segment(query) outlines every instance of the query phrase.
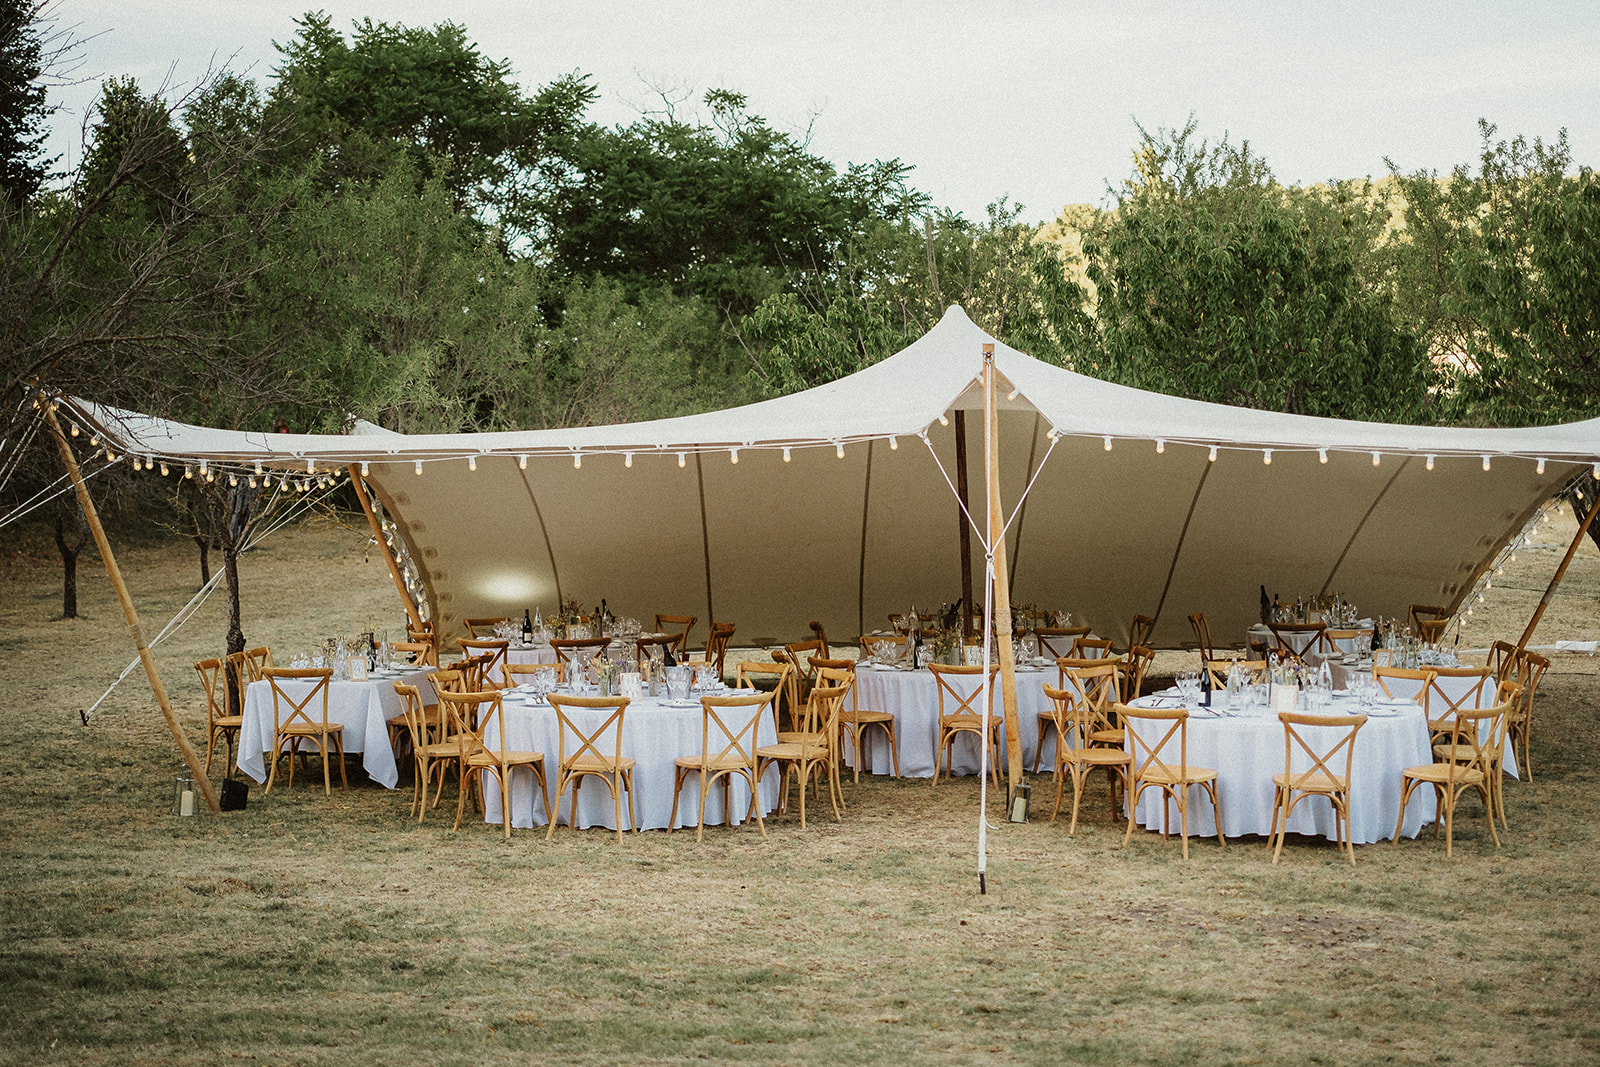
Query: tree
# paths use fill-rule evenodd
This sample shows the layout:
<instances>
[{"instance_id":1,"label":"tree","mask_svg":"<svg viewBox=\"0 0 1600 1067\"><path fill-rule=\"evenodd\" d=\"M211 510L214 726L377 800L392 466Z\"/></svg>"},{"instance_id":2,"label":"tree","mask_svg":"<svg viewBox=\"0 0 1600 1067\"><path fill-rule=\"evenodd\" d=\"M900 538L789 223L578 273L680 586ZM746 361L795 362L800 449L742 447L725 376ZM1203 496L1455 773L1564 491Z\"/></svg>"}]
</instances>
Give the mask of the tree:
<instances>
[{"instance_id":1,"label":"tree","mask_svg":"<svg viewBox=\"0 0 1600 1067\"><path fill-rule=\"evenodd\" d=\"M1095 285L1101 350L1095 374L1142 388L1233 405L1333 417L1416 422L1426 411L1434 375L1424 345L1400 323L1382 277L1363 276L1378 260L1370 251L1385 214L1345 185L1320 193L1281 188L1248 146L1195 144L1193 119L1181 132L1142 133L1134 176L1125 184L1115 213L1085 246L1089 276Z\"/></svg>"},{"instance_id":2,"label":"tree","mask_svg":"<svg viewBox=\"0 0 1600 1067\"><path fill-rule=\"evenodd\" d=\"M51 110L46 103L46 81L65 53L73 47L72 42L50 32L49 3L36 0L0 0L0 196L17 207L27 204L50 177L55 158L44 158L44 142L49 132L45 124Z\"/></svg>"}]
</instances>

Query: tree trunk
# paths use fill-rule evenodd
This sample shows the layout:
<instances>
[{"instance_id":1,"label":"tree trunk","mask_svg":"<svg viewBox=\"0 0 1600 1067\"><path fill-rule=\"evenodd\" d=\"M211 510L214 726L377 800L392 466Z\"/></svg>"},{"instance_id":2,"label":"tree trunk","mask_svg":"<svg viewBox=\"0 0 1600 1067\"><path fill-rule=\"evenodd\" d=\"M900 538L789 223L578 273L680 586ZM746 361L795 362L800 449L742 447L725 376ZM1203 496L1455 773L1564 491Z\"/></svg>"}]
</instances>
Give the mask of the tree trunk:
<instances>
[{"instance_id":1,"label":"tree trunk","mask_svg":"<svg viewBox=\"0 0 1600 1067\"><path fill-rule=\"evenodd\" d=\"M238 557L248 537L258 492L245 486L225 487L218 485L213 491L212 503L216 536L223 556L228 602L228 625L225 649L229 655L245 650L245 639L242 629ZM233 677L228 688L229 714L242 714L245 679Z\"/></svg>"},{"instance_id":2,"label":"tree trunk","mask_svg":"<svg viewBox=\"0 0 1600 1067\"><path fill-rule=\"evenodd\" d=\"M80 525L79 536L74 544L69 545L65 537L65 524L62 515L58 510L54 523L54 535L63 566L63 619L78 618L77 601L77 578L76 571L78 559L86 540Z\"/></svg>"},{"instance_id":3,"label":"tree trunk","mask_svg":"<svg viewBox=\"0 0 1600 1067\"><path fill-rule=\"evenodd\" d=\"M208 537L201 535L194 535L194 540L199 550L200 556L201 581L202 588L210 582L209 552L211 545Z\"/></svg>"}]
</instances>

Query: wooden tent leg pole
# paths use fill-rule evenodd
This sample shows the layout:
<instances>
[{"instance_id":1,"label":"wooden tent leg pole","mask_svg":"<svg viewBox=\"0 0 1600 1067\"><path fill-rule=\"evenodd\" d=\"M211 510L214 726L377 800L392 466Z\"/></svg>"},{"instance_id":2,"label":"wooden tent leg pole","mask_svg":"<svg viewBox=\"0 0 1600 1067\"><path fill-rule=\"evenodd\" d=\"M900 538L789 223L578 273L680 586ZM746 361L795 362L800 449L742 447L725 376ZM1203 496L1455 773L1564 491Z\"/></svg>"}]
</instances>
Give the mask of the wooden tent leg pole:
<instances>
[{"instance_id":1,"label":"wooden tent leg pole","mask_svg":"<svg viewBox=\"0 0 1600 1067\"><path fill-rule=\"evenodd\" d=\"M42 399L38 402L45 418L55 437L84 514L120 603L139 656L170 733L176 742L209 810L215 814L221 809L199 756L180 727L143 634L136 610L74 456L55 416L52 402Z\"/></svg>"},{"instance_id":2,"label":"wooden tent leg pole","mask_svg":"<svg viewBox=\"0 0 1600 1067\"><path fill-rule=\"evenodd\" d=\"M349 470L351 484L365 512L379 548L402 600L412 627L420 631L423 624L414 602L406 587L399 567L384 537L382 527L371 504L366 488L356 467L352 465Z\"/></svg>"},{"instance_id":3,"label":"wooden tent leg pole","mask_svg":"<svg viewBox=\"0 0 1600 1067\"><path fill-rule=\"evenodd\" d=\"M1004 518L999 487L998 454L998 422L994 399L993 345L984 344L986 409L985 416L985 473L990 524L995 539L993 549L995 573L995 626L1002 688L1008 764L1008 811L1023 773L1012 629Z\"/></svg>"},{"instance_id":4,"label":"wooden tent leg pole","mask_svg":"<svg viewBox=\"0 0 1600 1067\"><path fill-rule=\"evenodd\" d=\"M1517 644L1518 651L1526 647L1545 611L1554 598L1555 593L1578 549L1600 510L1600 494L1597 494L1595 503L1581 523L1564 557L1551 580L1528 625Z\"/></svg>"}]
</instances>

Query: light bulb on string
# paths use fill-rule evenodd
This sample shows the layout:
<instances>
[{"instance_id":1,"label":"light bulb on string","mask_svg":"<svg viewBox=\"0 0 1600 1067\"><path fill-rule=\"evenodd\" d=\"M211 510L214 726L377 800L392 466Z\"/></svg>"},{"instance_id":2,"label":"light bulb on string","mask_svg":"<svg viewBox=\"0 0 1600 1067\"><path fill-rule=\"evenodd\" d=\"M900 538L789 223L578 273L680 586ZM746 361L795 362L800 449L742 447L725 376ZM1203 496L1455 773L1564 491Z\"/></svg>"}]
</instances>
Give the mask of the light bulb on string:
<instances>
[{"instance_id":1,"label":"light bulb on string","mask_svg":"<svg viewBox=\"0 0 1600 1067\"><path fill-rule=\"evenodd\" d=\"M676 454L679 468L684 468L686 465L686 455L683 451Z\"/></svg>"},{"instance_id":2,"label":"light bulb on string","mask_svg":"<svg viewBox=\"0 0 1600 1067\"><path fill-rule=\"evenodd\" d=\"M1482 456L1482 469L1486 472L1491 471L1491 459L1490 455L1486 454Z\"/></svg>"},{"instance_id":3,"label":"light bulb on string","mask_svg":"<svg viewBox=\"0 0 1600 1067\"><path fill-rule=\"evenodd\" d=\"M1155 443L1156 445L1156 452L1159 454L1164 454L1166 444L1165 439L1157 438Z\"/></svg>"},{"instance_id":4,"label":"light bulb on string","mask_svg":"<svg viewBox=\"0 0 1600 1067\"><path fill-rule=\"evenodd\" d=\"M736 465L739 461L739 448L730 448L730 462Z\"/></svg>"},{"instance_id":5,"label":"light bulb on string","mask_svg":"<svg viewBox=\"0 0 1600 1067\"><path fill-rule=\"evenodd\" d=\"M100 442L97 434L95 435L91 435L90 442L91 447L98 447Z\"/></svg>"},{"instance_id":6,"label":"light bulb on string","mask_svg":"<svg viewBox=\"0 0 1600 1067\"><path fill-rule=\"evenodd\" d=\"M160 464L160 474L164 477L168 476L169 472L169 467L167 462L163 460Z\"/></svg>"},{"instance_id":7,"label":"light bulb on string","mask_svg":"<svg viewBox=\"0 0 1600 1067\"><path fill-rule=\"evenodd\" d=\"M1537 459L1536 468L1536 474L1543 475L1545 471L1546 460L1542 457Z\"/></svg>"},{"instance_id":8,"label":"light bulb on string","mask_svg":"<svg viewBox=\"0 0 1600 1067\"><path fill-rule=\"evenodd\" d=\"M75 423L69 423L70 429L70 433L72 437L78 437L80 433L79 426Z\"/></svg>"},{"instance_id":9,"label":"light bulb on string","mask_svg":"<svg viewBox=\"0 0 1600 1067\"><path fill-rule=\"evenodd\" d=\"M237 487L238 483L237 473L230 472L228 478L228 483L230 488Z\"/></svg>"},{"instance_id":10,"label":"light bulb on string","mask_svg":"<svg viewBox=\"0 0 1600 1067\"><path fill-rule=\"evenodd\" d=\"M184 469L183 478L188 479L192 479L194 475L193 469L190 465L186 464Z\"/></svg>"},{"instance_id":11,"label":"light bulb on string","mask_svg":"<svg viewBox=\"0 0 1600 1067\"><path fill-rule=\"evenodd\" d=\"M1208 462L1215 462L1218 457L1218 446L1214 445L1210 447L1208 458Z\"/></svg>"},{"instance_id":12,"label":"light bulb on string","mask_svg":"<svg viewBox=\"0 0 1600 1067\"><path fill-rule=\"evenodd\" d=\"M630 469L633 465L633 452L625 452L625 467Z\"/></svg>"},{"instance_id":13,"label":"light bulb on string","mask_svg":"<svg viewBox=\"0 0 1600 1067\"><path fill-rule=\"evenodd\" d=\"M1328 454L1326 448L1319 448L1318 451L1319 462L1325 465L1328 461Z\"/></svg>"},{"instance_id":14,"label":"light bulb on string","mask_svg":"<svg viewBox=\"0 0 1600 1067\"><path fill-rule=\"evenodd\" d=\"M361 475L364 477L368 476L369 472L369 461L362 461L361 466ZM259 466L258 468L258 474L259 472Z\"/></svg>"},{"instance_id":15,"label":"light bulb on string","mask_svg":"<svg viewBox=\"0 0 1600 1067\"><path fill-rule=\"evenodd\" d=\"M844 445L841 441L836 444L836 458L843 459L845 455Z\"/></svg>"},{"instance_id":16,"label":"light bulb on string","mask_svg":"<svg viewBox=\"0 0 1600 1067\"><path fill-rule=\"evenodd\" d=\"M477 468L477 456L468 456L468 465L469 471L475 472Z\"/></svg>"},{"instance_id":17,"label":"light bulb on string","mask_svg":"<svg viewBox=\"0 0 1600 1067\"><path fill-rule=\"evenodd\" d=\"M1376 467L1380 465L1381 459L1381 452L1375 450L1371 453L1372 457L1372 464Z\"/></svg>"},{"instance_id":18,"label":"light bulb on string","mask_svg":"<svg viewBox=\"0 0 1600 1067\"><path fill-rule=\"evenodd\" d=\"M527 469L528 456L525 454L521 454L518 458L519 469L523 470Z\"/></svg>"},{"instance_id":19,"label":"light bulb on string","mask_svg":"<svg viewBox=\"0 0 1600 1067\"><path fill-rule=\"evenodd\" d=\"M791 461L791 448L788 446L783 446L782 453L783 460L786 464Z\"/></svg>"},{"instance_id":20,"label":"light bulb on string","mask_svg":"<svg viewBox=\"0 0 1600 1067\"><path fill-rule=\"evenodd\" d=\"M1432 454L1427 454L1425 461L1425 469L1429 471L1434 470L1435 464L1435 456Z\"/></svg>"},{"instance_id":21,"label":"light bulb on string","mask_svg":"<svg viewBox=\"0 0 1600 1067\"><path fill-rule=\"evenodd\" d=\"M1263 465L1270 465L1272 461L1273 450L1269 449L1265 449L1263 452Z\"/></svg>"},{"instance_id":22,"label":"light bulb on string","mask_svg":"<svg viewBox=\"0 0 1600 1067\"><path fill-rule=\"evenodd\" d=\"M942 414L939 417L939 421L942 426L948 426L949 422L948 417Z\"/></svg>"},{"instance_id":23,"label":"light bulb on string","mask_svg":"<svg viewBox=\"0 0 1600 1067\"><path fill-rule=\"evenodd\" d=\"M575 469L581 469L582 460L582 456L581 452L575 452L573 457Z\"/></svg>"},{"instance_id":24,"label":"light bulb on string","mask_svg":"<svg viewBox=\"0 0 1600 1067\"><path fill-rule=\"evenodd\" d=\"M423 462L419 458L415 463L415 474L419 476L423 473Z\"/></svg>"},{"instance_id":25,"label":"light bulb on string","mask_svg":"<svg viewBox=\"0 0 1600 1067\"><path fill-rule=\"evenodd\" d=\"M1104 450L1108 452L1113 449L1112 437L1108 435L1103 436Z\"/></svg>"},{"instance_id":26,"label":"light bulb on string","mask_svg":"<svg viewBox=\"0 0 1600 1067\"><path fill-rule=\"evenodd\" d=\"M889 444L890 450L898 450L898 437L892 435L889 439Z\"/></svg>"},{"instance_id":27,"label":"light bulb on string","mask_svg":"<svg viewBox=\"0 0 1600 1067\"><path fill-rule=\"evenodd\" d=\"M314 458L308 458L306 461L306 470L308 474L315 473L316 465Z\"/></svg>"},{"instance_id":28,"label":"light bulb on string","mask_svg":"<svg viewBox=\"0 0 1600 1067\"><path fill-rule=\"evenodd\" d=\"M249 488L253 489L257 488L257 481L255 475L250 475L247 482Z\"/></svg>"}]
</instances>

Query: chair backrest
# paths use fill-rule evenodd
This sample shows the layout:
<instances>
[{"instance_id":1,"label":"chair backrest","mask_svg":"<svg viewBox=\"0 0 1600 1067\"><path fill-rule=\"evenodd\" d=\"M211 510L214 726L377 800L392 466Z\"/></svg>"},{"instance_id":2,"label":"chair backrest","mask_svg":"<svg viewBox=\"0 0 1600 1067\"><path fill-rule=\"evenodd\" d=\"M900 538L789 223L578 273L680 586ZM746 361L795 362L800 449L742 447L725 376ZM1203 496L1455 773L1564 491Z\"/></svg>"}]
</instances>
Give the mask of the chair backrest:
<instances>
[{"instance_id":1,"label":"chair backrest","mask_svg":"<svg viewBox=\"0 0 1600 1067\"><path fill-rule=\"evenodd\" d=\"M233 705L236 713L242 713L245 690L250 683L263 680L265 669L273 666L272 656L269 647L260 647L228 654L225 658L225 675L238 699Z\"/></svg>"},{"instance_id":2,"label":"chair backrest","mask_svg":"<svg viewBox=\"0 0 1600 1067\"><path fill-rule=\"evenodd\" d=\"M524 684L524 680L534 677L541 671L554 671L557 681L565 681L567 663L523 663L507 662L503 668L508 687Z\"/></svg>"},{"instance_id":3,"label":"chair backrest","mask_svg":"<svg viewBox=\"0 0 1600 1067\"><path fill-rule=\"evenodd\" d=\"M1330 657L1338 657L1351 652L1363 652L1370 647L1373 629L1369 627L1360 629L1326 629L1322 635L1318 649Z\"/></svg>"},{"instance_id":4,"label":"chair backrest","mask_svg":"<svg viewBox=\"0 0 1600 1067\"><path fill-rule=\"evenodd\" d=\"M1447 721L1447 736L1441 738L1436 749L1452 765L1472 767L1488 775L1501 759L1509 720L1521 699L1522 688L1514 682L1501 683L1499 703L1482 707L1457 709Z\"/></svg>"},{"instance_id":5,"label":"chair backrest","mask_svg":"<svg viewBox=\"0 0 1600 1067\"><path fill-rule=\"evenodd\" d=\"M429 672L429 680L436 693L448 690L456 692L467 691L468 687L464 683L464 676L461 671L452 667Z\"/></svg>"},{"instance_id":6,"label":"chair backrest","mask_svg":"<svg viewBox=\"0 0 1600 1067\"><path fill-rule=\"evenodd\" d=\"M1187 780L1187 723L1189 714L1186 708L1142 708L1116 703L1111 710L1130 726L1125 731L1125 746L1130 758L1135 777L1145 777L1152 768L1158 768L1174 780ZM1147 734L1132 727L1135 719L1167 724L1164 733L1159 725ZM1176 739L1176 761L1171 749ZM1160 734L1152 743L1150 737Z\"/></svg>"},{"instance_id":7,"label":"chair backrest","mask_svg":"<svg viewBox=\"0 0 1600 1067\"><path fill-rule=\"evenodd\" d=\"M985 681L979 680L965 696L953 681L964 676L981 676L984 672L982 665L964 666L949 666L935 663L928 666L936 681L939 700L939 712L941 719L957 715L970 716L981 716L980 710L972 705L985 690ZM988 671L987 685L992 688L999 669L998 664L993 664ZM955 705L954 710L946 710L946 694Z\"/></svg>"},{"instance_id":8,"label":"chair backrest","mask_svg":"<svg viewBox=\"0 0 1600 1067\"><path fill-rule=\"evenodd\" d=\"M1441 720L1463 708L1476 708L1496 703L1492 670L1488 667L1440 667L1428 667L1431 676L1428 681L1426 704L1429 720Z\"/></svg>"},{"instance_id":9,"label":"chair backrest","mask_svg":"<svg viewBox=\"0 0 1600 1067\"><path fill-rule=\"evenodd\" d=\"M433 646L431 642L412 641L391 641L390 646L391 651L397 654L409 654L414 665L436 665Z\"/></svg>"},{"instance_id":10,"label":"chair backrest","mask_svg":"<svg viewBox=\"0 0 1600 1067\"><path fill-rule=\"evenodd\" d=\"M1111 657L1113 653L1113 642L1108 639L1100 639L1085 637L1079 637L1074 640L1071 652L1071 657L1087 659Z\"/></svg>"},{"instance_id":11,"label":"chair backrest","mask_svg":"<svg viewBox=\"0 0 1600 1067\"><path fill-rule=\"evenodd\" d=\"M689 615L658 614L654 615L654 630L675 637L675 647L679 657L685 654L688 648L688 636L697 621L697 616Z\"/></svg>"},{"instance_id":12,"label":"chair backrest","mask_svg":"<svg viewBox=\"0 0 1600 1067\"><path fill-rule=\"evenodd\" d=\"M827 739L830 746L837 733L839 717L849 687L843 685L833 686L817 684L807 698L802 729L806 734Z\"/></svg>"},{"instance_id":13,"label":"chair backrest","mask_svg":"<svg viewBox=\"0 0 1600 1067\"><path fill-rule=\"evenodd\" d=\"M509 622L509 616L466 618L462 620L471 639L478 639L491 638L495 636L495 626Z\"/></svg>"},{"instance_id":14,"label":"chair backrest","mask_svg":"<svg viewBox=\"0 0 1600 1067\"><path fill-rule=\"evenodd\" d=\"M1522 651L1515 645L1503 640L1497 640L1491 646L1488 659L1488 664L1498 682L1514 677L1517 667L1517 661Z\"/></svg>"},{"instance_id":15,"label":"chair backrest","mask_svg":"<svg viewBox=\"0 0 1600 1067\"><path fill-rule=\"evenodd\" d=\"M1082 750L1088 747L1088 736L1097 726L1088 707L1081 698L1080 692L1074 688L1059 688L1045 684L1043 688L1044 695L1051 701L1051 712L1059 737L1058 745L1074 750Z\"/></svg>"},{"instance_id":16,"label":"chair backrest","mask_svg":"<svg viewBox=\"0 0 1600 1067\"><path fill-rule=\"evenodd\" d=\"M1206 661L1205 668L1210 675L1213 690L1221 690L1226 688L1229 673L1235 665L1242 671L1247 673L1247 681L1253 681L1257 675L1269 669L1271 663L1265 659L1254 660L1240 659L1219 659Z\"/></svg>"},{"instance_id":17,"label":"chair backrest","mask_svg":"<svg viewBox=\"0 0 1600 1067\"><path fill-rule=\"evenodd\" d=\"M1058 685L1064 687L1068 684L1067 679L1068 673L1072 670L1098 666L1115 665L1118 661L1100 657L1090 658L1064 657L1057 658L1056 662L1058 669Z\"/></svg>"},{"instance_id":18,"label":"chair backrest","mask_svg":"<svg viewBox=\"0 0 1600 1067\"><path fill-rule=\"evenodd\" d=\"M725 657L737 624L727 623L713 623L710 628L705 653L707 663L714 663L719 677L723 675L725 668Z\"/></svg>"},{"instance_id":19,"label":"chair backrest","mask_svg":"<svg viewBox=\"0 0 1600 1067\"><path fill-rule=\"evenodd\" d=\"M576 668L587 668L589 662L600 650L609 646L611 639L600 637L596 638L570 638L552 639L550 643L559 663L574 663Z\"/></svg>"},{"instance_id":20,"label":"chair backrest","mask_svg":"<svg viewBox=\"0 0 1600 1067\"><path fill-rule=\"evenodd\" d=\"M679 661L681 634L667 634L660 636L639 636L635 641L635 660L641 665L648 661L665 664L667 652L671 651L674 661Z\"/></svg>"},{"instance_id":21,"label":"chair backrest","mask_svg":"<svg viewBox=\"0 0 1600 1067\"><path fill-rule=\"evenodd\" d=\"M1322 645L1327 624L1320 623L1273 623L1268 626L1273 635L1277 651L1296 660L1301 660L1310 652Z\"/></svg>"},{"instance_id":22,"label":"chair backrest","mask_svg":"<svg viewBox=\"0 0 1600 1067\"><path fill-rule=\"evenodd\" d=\"M1038 627L1034 631L1039 640L1041 655L1053 658L1060 658L1072 655L1072 647L1075 640L1090 633L1090 626L1079 627Z\"/></svg>"},{"instance_id":23,"label":"chair backrest","mask_svg":"<svg viewBox=\"0 0 1600 1067\"><path fill-rule=\"evenodd\" d=\"M489 688L491 684L487 676L487 667L493 655L486 653L478 656L467 656L453 664L454 669L460 673L462 680L458 690L475 692Z\"/></svg>"},{"instance_id":24,"label":"chair backrest","mask_svg":"<svg viewBox=\"0 0 1600 1067\"><path fill-rule=\"evenodd\" d=\"M296 722L312 725L326 725L328 720L328 694L332 672L330 668L269 668L264 673L273 697L275 731ZM298 699L284 689L281 683L291 681L310 681L312 686Z\"/></svg>"},{"instance_id":25,"label":"chair backrest","mask_svg":"<svg viewBox=\"0 0 1600 1067\"><path fill-rule=\"evenodd\" d=\"M1155 618L1141 614L1136 614L1133 618L1130 628L1129 647L1147 646L1155 623Z\"/></svg>"},{"instance_id":26,"label":"chair backrest","mask_svg":"<svg viewBox=\"0 0 1600 1067\"><path fill-rule=\"evenodd\" d=\"M1319 774L1343 782L1347 789L1351 787L1351 770L1356 733L1368 721L1365 714L1343 715L1322 715L1292 712L1279 712L1278 717L1285 731L1285 780L1302 775ZM1342 751L1343 757L1343 773L1336 770L1334 765ZM1302 764L1298 771L1294 766L1298 753Z\"/></svg>"},{"instance_id":27,"label":"chair backrest","mask_svg":"<svg viewBox=\"0 0 1600 1067\"><path fill-rule=\"evenodd\" d=\"M509 649L509 641L504 639L484 639L462 638L457 640L464 657L479 658L489 656L482 669L483 679L488 682L495 673L502 673Z\"/></svg>"},{"instance_id":28,"label":"chair backrest","mask_svg":"<svg viewBox=\"0 0 1600 1067\"><path fill-rule=\"evenodd\" d=\"M493 751L502 755L507 749L507 740L503 713L502 692L497 689L474 691L442 691L438 693L441 709L445 714L448 735L458 738L464 757L480 751ZM489 722L497 722L499 729L496 749L490 750L483 742Z\"/></svg>"},{"instance_id":29,"label":"chair backrest","mask_svg":"<svg viewBox=\"0 0 1600 1067\"><path fill-rule=\"evenodd\" d=\"M1092 729L1108 729L1114 722L1114 706L1122 701L1119 670L1116 663L1092 661L1086 666L1064 670L1062 689L1074 692L1093 721Z\"/></svg>"},{"instance_id":30,"label":"chair backrest","mask_svg":"<svg viewBox=\"0 0 1600 1067\"><path fill-rule=\"evenodd\" d=\"M226 716L224 663L219 657L194 662L193 666L199 676L204 688L207 704L208 726L214 726L218 718Z\"/></svg>"},{"instance_id":31,"label":"chair backrest","mask_svg":"<svg viewBox=\"0 0 1600 1067\"><path fill-rule=\"evenodd\" d=\"M1418 638L1423 642L1429 644L1439 644L1443 642L1447 630L1452 620L1448 619L1424 619L1419 621L1417 628Z\"/></svg>"},{"instance_id":32,"label":"chair backrest","mask_svg":"<svg viewBox=\"0 0 1600 1067\"><path fill-rule=\"evenodd\" d=\"M871 655L871 646L879 644L888 644L898 646L903 646L907 644L909 639L904 635L863 634L858 636L858 645L863 656Z\"/></svg>"},{"instance_id":33,"label":"chair backrest","mask_svg":"<svg viewBox=\"0 0 1600 1067\"><path fill-rule=\"evenodd\" d=\"M1520 654L1515 680L1522 688L1520 709L1513 715L1514 719L1524 722L1530 720L1534 695L1543 676L1550 666L1550 659L1538 654L1524 650Z\"/></svg>"},{"instance_id":34,"label":"chair backrest","mask_svg":"<svg viewBox=\"0 0 1600 1067\"><path fill-rule=\"evenodd\" d=\"M773 652L774 659L786 659L795 670L789 681L792 699L796 707L806 697L815 681L815 672L808 662L811 655L829 658L829 650L827 644L819 638L807 641L795 642L784 645L782 650Z\"/></svg>"},{"instance_id":35,"label":"chair backrest","mask_svg":"<svg viewBox=\"0 0 1600 1067\"><path fill-rule=\"evenodd\" d=\"M721 762L731 760L754 770L757 765L757 750L761 719L776 696L775 691L733 696L706 696L701 698L703 713L702 744L703 766L713 767Z\"/></svg>"},{"instance_id":36,"label":"chair backrest","mask_svg":"<svg viewBox=\"0 0 1600 1067\"><path fill-rule=\"evenodd\" d=\"M1431 669L1414 669L1375 665L1372 669L1372 675L1387 696L1394 698L1405 698L1414 699L1426 709L1428 705L1428 690L1433 674Z\"/></svg>"},{"instance_id":37,"label":"chair backrest","mask_svg":"<svg viewBox=\"0 0 1600 1067\"><path fill-rule=\"evenodd\" d=\"M1449 616L1447 609L1441 606L1416 604L1411 604L1409 610L1409 621L1413 631L1420 633L1424 622L1432 620L1448 620Z\"/></svg>"},{"instance_id":38,"label":"chair backrest","mask_svg":"<svg viewBox=\"0 0 1600 1067\"><path fill-rule=\"evenodd\" d=\"M1209 628L1208 622L1204 613L1189 614L1188 619L1196 635L1199 650L1203 661L1217 659Z\"/></svg>"},{"instance_id":39,"label":"chair backrest","mask_svg":"<svg viewBox=\"0 0 1600 1067\"><path fill-rule=\"evenodd\" d=\"M1144 678L1149 668L1153 664L1154 650L1137 644L1129 648L1127 660L1121 664L1124 679L1122 687L1122 692L1126 700L1136 699L1140 696Z\"/></svg>"},{"instance_id":40,"label":"chair backrest","mask_svg":"<svg viewBox=\"0 0 1600 1067\"><path fill-rule=\"evenodd\" d=\"M551 694L548 699L557 716L558 724L558 764L567 767L587 754L613 766L621 759L624 713L630 702L626 697L583 697ZM568 715L568 709L592 709L611 712L595 728L586 730Z\"/></svg>"},{"instance_id":41,"label":"chair backrest","mask_svg":"<svg viewBox=\"0 0 1600 1067\"><path fill-rule=\"evenodd\" d=\"M414 751L419 750L428 742L428 723L420 693L416 686L394 681L393 686L395 692L401 701L405 721Z\"/></svg>"}]
</instances>

